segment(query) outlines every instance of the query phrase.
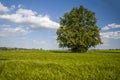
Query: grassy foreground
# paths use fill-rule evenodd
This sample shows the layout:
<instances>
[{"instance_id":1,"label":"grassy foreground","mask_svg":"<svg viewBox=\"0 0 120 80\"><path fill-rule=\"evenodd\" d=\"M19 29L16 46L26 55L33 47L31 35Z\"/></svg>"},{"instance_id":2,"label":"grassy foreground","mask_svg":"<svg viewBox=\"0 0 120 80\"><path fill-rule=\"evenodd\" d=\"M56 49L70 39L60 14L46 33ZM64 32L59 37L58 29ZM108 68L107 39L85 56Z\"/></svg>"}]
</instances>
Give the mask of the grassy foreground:
<instances>
[{"instance_id":1,"label":"grassy foreground","mask_svg":"<svg viewBox=\"0 0 120 80\"><path fill-rule=\"evenodd\" d=\"M53 51L49 51L25 50L10 50L6 51L0 50L0 80L120 80L120 50L101 51L89 51L86 53L68 53Z\"/></svg>"}]
</instances>

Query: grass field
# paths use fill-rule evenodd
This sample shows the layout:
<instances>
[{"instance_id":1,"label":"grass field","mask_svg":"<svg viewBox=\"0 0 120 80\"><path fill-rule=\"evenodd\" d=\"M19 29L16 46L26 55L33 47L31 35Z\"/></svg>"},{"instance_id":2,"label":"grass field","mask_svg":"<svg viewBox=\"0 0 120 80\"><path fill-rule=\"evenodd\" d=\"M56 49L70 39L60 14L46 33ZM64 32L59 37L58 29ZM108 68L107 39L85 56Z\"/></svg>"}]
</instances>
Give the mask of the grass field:
<instances>
[{"instance_id":1,"label":"grass field","mask_svg":"<svg viewBox=\"0 0 120 80\"><path fill-rule=\"evenodd\" d=\"M30 50L11 50L3 51L5 50L0 50L0 80L120 80L120 50L103 50L89 51L86 53L73 53L58 51L48 51Z\"/></svg>"}]
</instances>

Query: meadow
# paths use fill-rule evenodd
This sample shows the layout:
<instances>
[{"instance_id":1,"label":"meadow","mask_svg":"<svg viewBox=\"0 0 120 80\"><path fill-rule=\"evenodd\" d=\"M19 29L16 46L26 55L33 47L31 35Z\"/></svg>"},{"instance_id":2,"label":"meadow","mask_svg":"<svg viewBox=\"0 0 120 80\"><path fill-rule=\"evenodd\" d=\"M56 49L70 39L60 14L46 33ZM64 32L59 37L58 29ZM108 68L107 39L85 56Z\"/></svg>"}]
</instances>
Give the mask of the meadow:
<instances>
[{"instance_id":1,"label":"meadow","mask_svg":"<svg viewBox=\"0 0 120 80\"><path fill-rule=\"evenodd\" d=\"M85 53L72 53L68 51L52 51L34 50L0 50L0 80L120 80L120 50L92 50Z\"/></svg>"}]
</instances>

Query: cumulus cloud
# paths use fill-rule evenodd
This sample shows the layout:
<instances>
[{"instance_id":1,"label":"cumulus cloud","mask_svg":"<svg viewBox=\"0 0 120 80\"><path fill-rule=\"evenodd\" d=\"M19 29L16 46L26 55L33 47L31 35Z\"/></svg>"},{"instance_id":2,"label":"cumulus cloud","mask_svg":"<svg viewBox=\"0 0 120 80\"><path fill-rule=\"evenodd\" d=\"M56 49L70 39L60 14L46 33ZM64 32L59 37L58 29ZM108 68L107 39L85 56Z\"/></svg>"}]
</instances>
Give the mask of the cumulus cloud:
<instances>
[{"instance_id":1,"label":"cumulus cloud","mask_svg":"<svg viewBox=\"0 0 120 80\"><path fill-rule=\"evenodd\" d=\"M102 30L107 30L115 28L120 28L120 24L112 23L113 24L108 24L108 25L102 28Z\"/></svg>"},{"instance_id":2,"label":"cumulus cloud","mask_svg":"<svg viewBox=\"0 0 120 80\"><path fill-rule=\"evenodd\" d=\"M29 28L33 29L48 28L55 29L59 28L59 23L56 22L51 20L49 17L50 16L44 15L44 16L39 14L36 12L32 10L20 8L18 10L15 11L17 12L10 14L4 14L0 15L0 19L9 21L16 24L21 24L22 25L27 24ZM20 7L20 5L18 6Z\"/></svg>"},{"instance_id":3,"label":"cumulus cloud","mask_svg":"<svg viewBox=\"0 0 120 80\"><path fill-rule=\"evenodd\" d=\"M31 10L25 9L20 8L20 10L19 8L16 12L16 14L19 14L25 16L34 16L38 13L36 12Z\"/></svg>"},{"instance_id":4,"label":"cumulus cloud","mask_svg":"<svg viewBox=\"0 0 120 80\"><path fill-rule=\"evenodd\" d=\"M100 34L102 38L110 38L119 39L120 37L120 31L110 31L112 32L108 32L100 33Z\"/></svg>"},{"instance_id":5,"label":"cumulus cloud","mask_svg":"<svg viewBox=\"0 0 120 80\"><path fill-rule=\"evenodd\" d=\"M23 9L21 4L17 6L17 9L15 5L11 5L11 7L9 8L5 6L1 3L0 4L0 13L3 13L1 14L0 15L0 20L6 21L10 24L8 25L4 25L6 24L0 25L0 37L4 37L13 36L21 35L31 32L31 30L39 29L44 28L51 29L55 29L59 28L59 23L56 22L51 20L49 16L45 15L38 14L37 12L29 9ZM20 27L20 25L22 25L25 27ZM46 42L41 42L41 44L43 44ZM6 12L10 11L9 12L9 13ZM14 26L17 25L16 27ZM14 10L16 11L13 11Z\"/></svg>"},{"instance_id":6,"label":"cumulus cloud","mask_svg":"<svg viewBox=\"0 0 120 80\"><path fill-rule=\"evenodd\" d=\"M120 26L120 25L115 23L111 23L113 24L109 24L101 29L103 30L101 31L105 31L100 33L100 34L102 38L108 38L119 39L120 37L120 28L119 30Z\"/></svg>"},{"instance_id":7,"label":"cumulus cloud","mask_svg":"<svg viewBox=\"0 0 120 80\"><path fill-rule=\"evenodd\" d=\"M14 36L24 34L28 32L23 28L21 27L10 28L12 27L9 25L0 25L0 37Z\"/></svg>"},{"instance_id":8,"label":"cumulus cloud","mask_svg":"<svg viewBox=\"0 0 120 80\"><path fill-rule=\"evenodd\" d=\"M12 5L10 9L13 10L15 9L15 5Z\"/></svg>"},{"instance_id":9,"label":"cumulus cloud","mask_svg":"<svg viewBox=\"0 0 120 80\"><path fill-rule=\"evenodd\" d=\"M0 1L0 12L8 12L9 11L8 7L4 6Z\"/></svg>"},{"instance_id":10,"label":"cumulus cloud","mask_svg":"<svg viewBox=\"0 0 120 80\"><path fill-rule=\"evenodd\" d=\"M19 3L18 8L21 8L23 6L20 4Z\"/></svg>"}]
</instances>

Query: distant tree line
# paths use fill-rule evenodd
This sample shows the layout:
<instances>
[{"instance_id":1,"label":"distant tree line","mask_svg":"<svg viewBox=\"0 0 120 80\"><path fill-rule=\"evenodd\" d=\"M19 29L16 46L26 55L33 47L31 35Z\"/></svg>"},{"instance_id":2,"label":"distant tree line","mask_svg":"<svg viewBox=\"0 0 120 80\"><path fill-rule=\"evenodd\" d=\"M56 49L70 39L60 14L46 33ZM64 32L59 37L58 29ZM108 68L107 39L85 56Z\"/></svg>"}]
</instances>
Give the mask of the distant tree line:
<instances>
[{"instance_id":1,"label":"distant tree line","mask_svg":"<svg viewBox=\"0 0 120 80\"><path fill-rule=\"evenodd\" d=\"M90 49L93 50L120 50L120 49Z\"/></svg>"},{"instance_id":2,"label":"distant tree line","mask_svg":"<svg viewBox=\"0 0 120 80\"><path fill-rule=\"evenodd\" d=\"M61 51L65 51L67 50L45 50L41 48L39 49L31 48L33 49L22 48L18 48L14 47L16 48L6 47L0 47L0 50L40 50L47 51L51 51L56 52L54 51L58 52ZM120 49L91 49L94 50L120 50Z\"/></svg>"},{"instance_id":3,"label":"distant tree line","mask_svg":"<svg viewBox=\"0 0 120 80\"><path fill-rule=\"evenodd\" d=\"M18 48L14 47L16 48L6 47L0 47L0 50L44 50L42 48L38 49L32 48L33 49L22 48Z\"/></svg>"}]
</instances>

